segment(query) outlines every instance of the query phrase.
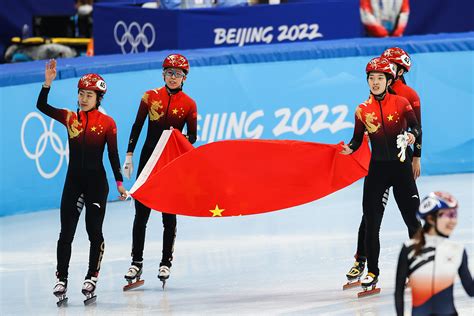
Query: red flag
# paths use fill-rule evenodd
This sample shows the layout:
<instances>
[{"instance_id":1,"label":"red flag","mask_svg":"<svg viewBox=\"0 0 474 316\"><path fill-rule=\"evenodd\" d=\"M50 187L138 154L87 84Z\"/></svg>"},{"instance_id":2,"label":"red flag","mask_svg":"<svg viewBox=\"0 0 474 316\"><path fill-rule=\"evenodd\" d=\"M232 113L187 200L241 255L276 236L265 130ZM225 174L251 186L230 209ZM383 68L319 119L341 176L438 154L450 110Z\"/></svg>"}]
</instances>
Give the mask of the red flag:
<instances>
[{"instance_id":1,"label":"red flag","mask_svg":"<svg viewBox=\"0 0 474 316\"><path fill-rule=\"evenodd\" d=\"M210 143L191 150L173 160L164 167L159 168L140 185L135 184L130 195L153 209L168 213L193 216L235 216L261 213L278 210L306 203L323 197L349 185L367 174L370 157L370 151L366 139L357 152L351 155L342 155L340 144L334 145L288 140L232 140ZM175 146L166 146L162 153L174 158L179 154L175 150ZM177 130L173 130L172 135L177 142L188 142Z\"/></svg>"},{"instance_id":2,"label":"red flag","mask_svg":"<svg viewBox=\"0 0 474 316\"><path fill-rule=\"evenodd\" d=\"M162 134L153 152L130 191L131 195L135 197L134 192L150 179L150 177L154 175L173 160L178 157L194 148L178 130L165 130Z\"/></svg>"}]
</instances>

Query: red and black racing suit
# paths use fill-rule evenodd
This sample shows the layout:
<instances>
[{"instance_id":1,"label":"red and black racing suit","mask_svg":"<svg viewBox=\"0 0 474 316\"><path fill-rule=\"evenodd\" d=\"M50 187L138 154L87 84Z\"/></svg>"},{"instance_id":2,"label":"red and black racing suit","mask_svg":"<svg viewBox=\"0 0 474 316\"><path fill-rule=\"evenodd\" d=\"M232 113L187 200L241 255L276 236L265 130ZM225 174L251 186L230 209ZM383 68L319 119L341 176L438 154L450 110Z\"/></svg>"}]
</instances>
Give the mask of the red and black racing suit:
<instances>
[{"instance_id":1,"label":"red and black racing suit","mask_svg":"<svg viewBox=\"0 0 474 316\"><path fill-rule=\"evenodd\" d=\"M421 128L421 106L420 99L416 91L407 85L400 79L397 79L391 87L395 94L406 98L409 102L412 107ZM359 228L358 235L357 249L355 257L358 261L366 261L365 238L365 221L363 215ZM412 152L410 146L408 153L411 157L421 157L421 153L422 135L420 134L416 139L414 145L414 149ZM389 194L389 189L384 194L383 198L384 202L384 207L388 200Z\"/></svg>"},{"instance_id":2,"label":"red and black racing suit","mask_svg":"<svg viewBox=\"0 0 474 316\"><path fill-rule=\"evenodd\" d=\"M141 152L137 176L138 177L151 155L163 131L172 127L181 131L186 123L187 129L187 137L192 144L196 141L197 133L197 112L196 103L180 89L171 90L165 86L145 92L141 100L137 115L131 131L128 148L127 152L133 152L147 115L148 117L148 129L146 139ZM143 260L143 255L146 227L150 213L150 209L135 199L135 206L136 212L133 227L132 261L139 265ZM164 228L163 235L163 244L161 265L171 266L175 238L176 236L176 215L172 214L162 213L162 219Z\"/></svg>"},{"instance_id":3,"label":"red and black racing suit","mask_svg":"<svg viewBox=\"0 0 474 316\"><path fill-rule=\"evenodd\" d=\"M69 149L69 161L65 183L63 190L60 209L61 229L57 247L57 277L61 280L66 280L68 276L68 270L71 254L71 247L80 215L84 204L86 209L85 222L90 243L89 264L87 277L98 275L105 245L102 230L102 226L105 214L107 198L109 188L102 159L105 146L107 144L109 158L116 181L123 181L120 169L120 164L117 147L117 129L113 119L95 109L85 112L80 110L79 117L76 112L65 109L58 109L48 104L47 99L50 89L43 87L38 98L37 107L41 112L58 121L67 128Z\"/></svg>"},{"instance_id":4,"label":"red and black racing suit","mask_svg":"<svg viewBox=\"0 0 474 316\"><path fill-rule=\"evenodd\" d=\"M377 100L373 95L356 109L354 134L349 144L350 149L357 150L362 142L365 130L369 134L372 150L372 154L368 174L364 181L363 206L363 211L365 222L365 242L368 264L368 271L379 275L378 261L380 249L379 232L384 210L383 196L388 187L393 187L394 196L411 237L416 231L420 225L416 217L416 211L420 203L417 189L412 170L411 161L409 155L403 162L398 158L397 136L407 130L407 126L411 128L411 132L416 138L422 133L413 110L406 98L386 93L382 100Z\"/></svg>"}]
</instances>

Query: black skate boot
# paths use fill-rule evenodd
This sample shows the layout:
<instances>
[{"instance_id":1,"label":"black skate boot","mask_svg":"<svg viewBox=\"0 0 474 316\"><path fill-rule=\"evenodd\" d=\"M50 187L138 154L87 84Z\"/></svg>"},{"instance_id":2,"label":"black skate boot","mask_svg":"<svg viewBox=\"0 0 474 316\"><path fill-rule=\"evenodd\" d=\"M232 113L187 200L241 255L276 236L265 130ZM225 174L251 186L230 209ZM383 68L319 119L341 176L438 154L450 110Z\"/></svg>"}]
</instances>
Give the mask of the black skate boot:
<instances>
[{"instance_id":1,"label":"black skate boot","mask_svg":"<svg viewBox=\"0 0 474 316\"><path fill-rule=\"evenodd\" d=\"M343 286L343 290L359 286L361 285L360 280L361 277L364 271L366 262L362 260L357 260L346 275L348 282Z\"/></svg>"},{"instance_id":2,"label":"black skate boot","mask_svg":"<svg viewBox=\"0 0 474 316\"><path fill-rule=\"evenodd\" d=\"M124 277L128 284L123 287L123 291L126 291L131 289L136 288L144 284L144 280L140 280L142 273L142 262L132 262L131 266L127 272Z\"/></svg>"},{"instance_id":3,"label":"black skate boot","mask_svg":"<svg viewBox=\"0 0 474 316\"><path fill-rule=\"evenodd\" d=\"M371 272L369 272L362 281L361 284L363 291L358 293L358 297L361 297L380 293L381 289L376 287L376 285L378 281L378 276Z\"/></svg>"},{"instance_id":4,"label":"black skate boot","mask_svg":"<svg viewBox=\"0 0 474 316\"><path fill-rule=\"evenodd\" d=\"M67 289L67 280L66 278L62 278L57 280L53 289L53 293L58 299L57 306L60 307L67 306L68 299L66 295Z\"/></svg>"},{"instance_id":5,"label":"black skate boot","mask_svg":"<svg viewBox=\"0 0 474 316\"><path fill-rule=\"evenodd\" d=\"M84 300L84 305L89 305L95 303L96 301L97 296L95 294L96 284L98 279L97 276L95 276L88 275L85 279L82 289L82 293L86 296L86 300Z\"/></svg>"}]
</instances>

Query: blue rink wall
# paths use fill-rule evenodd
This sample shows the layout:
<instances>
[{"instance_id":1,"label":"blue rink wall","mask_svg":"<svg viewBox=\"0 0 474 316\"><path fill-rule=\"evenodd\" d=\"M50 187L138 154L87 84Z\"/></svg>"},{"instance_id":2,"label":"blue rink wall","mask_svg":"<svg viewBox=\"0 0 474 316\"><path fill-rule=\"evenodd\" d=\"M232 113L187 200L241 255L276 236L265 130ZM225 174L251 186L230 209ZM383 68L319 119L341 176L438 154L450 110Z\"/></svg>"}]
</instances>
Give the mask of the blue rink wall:
<instances>
[{"instance_id":1,"label":"blue rink wall","mask_svg":"<svg viewBox=\"0 0 474 316\"><path fill-rule=\"evenodd\" d=\"M473 172L474 43L473 33L381 40L376 43L369 39L242 48L186 51L191 61L191 71L183 90L196 100L199 114L197 146L218 140L248 138L273 139L293 139L327 143L348 142L352 136L355 107L369 96L364 69L369 59L381 53L385 48L396 45L405 48L412 54L413 67L405 79L418 92L421 98L423 129L422 174L427 175L453 173ZM59 207L68 159L66 128L37 111L35 105L41 86L44 61L29 64L0 66L1 155L0 216ZM117 123L120 158L123 162L129 135L143 91L163 85L159 62L167 52L126 56L103 56L91 59L59 60L59 78L53 83L48 102L57 107L75 109L77 98L77 79L85 72L97 72L102 73L109 87L102 107ZM110 184L109 200L116 200L117 194L107 155L103 156ZM139 153L146 131L145 125L133 161L137 167ZM125 180L125 187L130 188L133 182Z\"/></svg>"}]
</instances>

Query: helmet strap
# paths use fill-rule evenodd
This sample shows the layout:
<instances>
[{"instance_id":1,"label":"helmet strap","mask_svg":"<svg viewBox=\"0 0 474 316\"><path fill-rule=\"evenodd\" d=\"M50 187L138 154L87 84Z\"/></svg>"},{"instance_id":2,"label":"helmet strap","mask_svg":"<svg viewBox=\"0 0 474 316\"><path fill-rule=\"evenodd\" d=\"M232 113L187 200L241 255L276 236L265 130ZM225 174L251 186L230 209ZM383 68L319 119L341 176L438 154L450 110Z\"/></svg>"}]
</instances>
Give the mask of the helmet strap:
<instances>
[{"instance_id":1,"label":"helmet strap","mask_svg":"<svg viewBox=\"0 0 474 316\"><path fill-rule=\"evenodd\" d=\"M172 95L176 94L182 90L182 89L183 83L180 88L172 89L170 88L165 84L166 89L168 93Z\"/></svg>"},{"instance_id":2,"label":"helmet strap","mask_svg":"<svg viewBox=\"0 0 474 316\"><path fill-rule=\"evenodd\" d=\"M81 122L80 111L80 106L78 101L77 104L77 108L76 112L77 116L79 122Z\"/></svg>"}]
</instances>

